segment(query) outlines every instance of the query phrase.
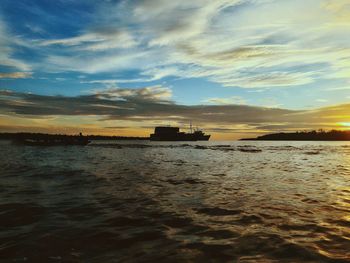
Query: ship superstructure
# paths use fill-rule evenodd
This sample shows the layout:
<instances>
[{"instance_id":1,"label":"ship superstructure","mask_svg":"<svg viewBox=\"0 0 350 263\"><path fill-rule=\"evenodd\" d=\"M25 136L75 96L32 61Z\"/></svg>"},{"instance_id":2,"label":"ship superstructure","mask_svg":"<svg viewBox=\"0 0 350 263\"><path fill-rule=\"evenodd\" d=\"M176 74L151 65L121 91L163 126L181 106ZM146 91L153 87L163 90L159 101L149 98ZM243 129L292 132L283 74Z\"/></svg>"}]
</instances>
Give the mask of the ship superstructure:
<instances>
[{"instance_id":1,"label":"ship superstructure","mask_svg":"<svg viewBox=\"0 0 350 263\"><path fill-rule=\"evenodd\" d=\"M191 129L191 133L181 132L179 127L175 127L159 126L160 127L155 127L155 129L154 133L150 135L150 140L153 141L208 141L211 135L207 135L202 131L198 129L193 132L192 131L192 126Z\"/></svg>"}]
</instances>

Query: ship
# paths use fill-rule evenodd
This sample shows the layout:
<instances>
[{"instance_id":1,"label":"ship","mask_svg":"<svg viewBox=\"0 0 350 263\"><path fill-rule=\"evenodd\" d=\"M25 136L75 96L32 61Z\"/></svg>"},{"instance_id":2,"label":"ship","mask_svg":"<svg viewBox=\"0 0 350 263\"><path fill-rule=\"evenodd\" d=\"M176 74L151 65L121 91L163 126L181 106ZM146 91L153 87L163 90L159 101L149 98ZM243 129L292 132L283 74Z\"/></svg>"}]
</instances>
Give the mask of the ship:
<instances>
[{"instance_id":1,"label":"ship","mask_svg":"<svg viewBox=\"0 0 350 263\"><path fill-rule=\"evenodd\" d=\"M178 127L161 126L155 127L154 133L150 135L150 140L153 141L208 141L211 135L206 134L202 131L198 129L197 129L192 132L192 126L192 124L190 129L191 131L190 133L182 132L180 132L180 128Z\"/></svg>"}]
</instances>

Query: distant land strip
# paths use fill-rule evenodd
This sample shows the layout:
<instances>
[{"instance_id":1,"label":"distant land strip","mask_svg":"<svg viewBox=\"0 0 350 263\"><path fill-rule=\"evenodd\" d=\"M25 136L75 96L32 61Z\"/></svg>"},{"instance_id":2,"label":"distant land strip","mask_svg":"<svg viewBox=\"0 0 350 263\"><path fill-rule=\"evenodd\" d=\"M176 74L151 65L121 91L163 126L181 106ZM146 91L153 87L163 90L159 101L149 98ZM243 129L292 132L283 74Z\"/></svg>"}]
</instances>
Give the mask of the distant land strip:
<instances>
[{"instance_id":1,"label":"distant land strip","mask_svg":"<svg viewBox=\"0 0 350 263\"><path fill-rule=\"evenodd\" d=\"M336 130L326 131L320 130L318 131L301 131L290 133L283 133L285 132L264 135L253 138L248 138L240 139L245 141L250 140L273 141L350 141L350 131L346 131Z\"/></svg>"},{"instance_id":2,"label":"distant land strip","mask_svg":"<svg viewBox=\"0 0 350 263\"><path fill-rule=\"evenodd\" d=\"M74 138L83 137L88 139L89 140L149 140L149 137L142 137L120 136L116 136L94 135L72 135L56 134L34 133L18 132L20 133L0 133L0 140L5 140L26 139L30 139L34 140L47 139L45 138L52 139L59 139Z\"/></svg>"},{"instance_id":3,"label":"distant land strip","mask_svg":"<svg viewBox=\"0 0 350 263\"><path fill-rule=\"evenodd\" d=\"M243 141L350 141L350 131L336 130L326 131L320 130L318 131L300 131L288 133L284 132L263 135L255 138L245 138L239 140ZM34 140L38 140L47 138L52 139L57 139L74 138L81 137L80 135L51 134L41 133L37 133L19 132L17 133L0 133L0 140L30 139ZM82 137L92 140L149 140L151 137L143 137L121 136L94 135L82 135Z\"/></svg>"}]
</instances>

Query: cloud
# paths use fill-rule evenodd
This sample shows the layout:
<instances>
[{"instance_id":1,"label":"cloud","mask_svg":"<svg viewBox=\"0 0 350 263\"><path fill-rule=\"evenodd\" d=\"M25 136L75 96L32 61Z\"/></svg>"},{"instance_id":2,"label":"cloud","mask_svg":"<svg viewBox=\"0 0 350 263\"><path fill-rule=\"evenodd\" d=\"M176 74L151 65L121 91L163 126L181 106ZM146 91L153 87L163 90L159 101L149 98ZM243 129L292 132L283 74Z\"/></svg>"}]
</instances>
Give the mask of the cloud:
<instances>
[{"instance_id":1,"label":"cloud","mask_svg":"<svg viewBox=\"0 0 350 263\"><path fill-rule=\"evenodd\" d=\"M15 49L14 51L13 45L20 45L24 44L23 41L19 38L15 36L10 35L6 26L0 15L0 66L2 66L14 68L23 71L30 71L32 67L25 62L19 59L15 58L14 57Z\"/></svg>"},{"instance_id":2,"label":"cloud","mask_svg":"<svg viewBox=\"0 0 350 263\"><path fill-rule=\"evenodd\" d=\"M12 72L10 73L0 73L0 79L16 79L31 78L32 74L31 72Z\"/></svg>"},{"instance_id":3,"label":"cloud","mask_svg":"<svg viewBox=\"0 0 350 263\"><path fill-rule=\"evenodd\" d=\"M203 101L203 102L212 104L223 105L234 105L234 104L238 105L247 104L246 100L241 97L237 96L231 96L233 97L223 98L210 98L208 99Z\"/></svg>"},{"instance_id":4,"label":"cloud","mask_svg":"<svg viewBox=\"0 0 350 263\"><path fill-rule=\"evenodd\" d=\"M188 106L174 103L170 100L171 92L168 88L159 86L136 89L110 89L96 91L92 94L73 97L40 95L0 90L0 113L6 116L12 115L26 119L42 117L46 118L60 116L80 117L98 119L101 127L112 127L114 121L118 121L118 125L129 127L133 123L141 126L171 123L182 126L192 120L195 124L208 129L230 129L234 127L241 131L262 132L319 128L335 128L337 123L346 123L349 117L350 104L338 105L310 110L290 110L278 108L256 107L245 105L198 105Z\"/></svg>"},{"instance_id":5,"label":"cloud","mask_svg":"<svg viewBox=\"0 0 350 263\"><path fill-rule=\"evenodd\" d=\"M198 5L196 1L186 4L182 2L173 4L162 4L155 1L147 2L146 6L150 9L157 3L157 7L154 12L165 15L152 16L152 10L144 9L145 2L141 3L142 9L146 14L143 20L145 27L156 24L160 26L152 27L154 37L150 43L166 46L171 50L167 59L168 66L182 65L170 74L182 77L204 77L228 87L257 88L299 86L312 83L318 80L326 78L346 78L349 72L346 58L350 55L349 51L344 50L344 44L349 43L349 39L343 35L344 25L336 30L334 24L330 30L329 25L335 21L334 13L320 4L324 1L312 0L307 3L298 0L294 1L242 1L236 2L214 1L210 4ZM152 72L162 73L167 68L163 65ZM179 12L181 18L179 24L173 21ZM211 10L209 14L203 11L202 5ZM307 68L307 64L314 64L315 68ZM182 8L188 11L188 17L186 12L181 12ZM181 21L185 21L186 26L182 26ZM147 11L151 13L149 17Z\"/></svg>"},{"instance_id":6,"label":"cloud","mask_svg":"<svg viewBox=\"0 0 350 263\"><path fill-rule=\"evenodd\" d=\"M158 103L171 103L170 99L172 95L172 91L169 88L160 86L152 86L148 87L134 89L113 88L100 90L95 90L95 95L100 98L116 100L141 101L154 101Z\"/></svg>"},{"instance_id":7,"label":"cloud","mask_svg":"<svg viewBox=\"0 0 350 263\"><path fill-rule=\"evenodd\" d=\"M158 45L167 45L171 43L175 43L188 40L204 32L207 28L211 21L220 11L226 7L235 5L242 1L236 0L201 0L187 1L183 0L177 1L168 1L153 0L149 1L138 1L133 10L134 16L138 21L144 25L144 30L148 32L152 38L149 42L149 46Z\"/></svg>"},{"instance_id":8,"label":"cloud","mask_svg":"<svg viewBox=\"0 0 350 263\"><path fill-rule=\"evenodd\" d=\"M332 12L336 17L336 21L339 23L349 23L350 21L349 16L350 18L350 4L348 0L340 0L334 1L328 0L324 2L324 7Z\"/></svg>"},{"instance_id":9,"label":"cloud","mask_svg":"<svg viewBox=\"0 0 350 263\"><path fill-rule=\"evenodd\" d=\"M128 48L135 47L136 43L132 36L126 31L121 30L117 29L104 27L105 28L96 28L92 31L74 37L59 39L44 40L40 42L41 46L57 45L68 46L72 46L76 47L75 50L90 51L102 51L110 49L124 48Z\"/></svg>"},{"instance_id":10,"label":"cloud","mask_svg":"<svg viewBox=\"0 0 350 263\"><path fill-rule=\"evenodd\" d=\"M38 34L46 34L44 33L48 34L47 33L43 28L38 25L28 23L28 24L25 25L26 29L27 28L32 32Z\"/></svg>"},{"instance_id":11,"label":"cloud","mask_svg":"<svg viewBox=\"0 0 350 263\"><path fill-rule=\"evenodd\" d=\"M42 71L73 71L85 73L114 73L127 69L138 70L142 77L135 80L126 78L123 83L154 81L171 76L182 78L204 78L227 87L235 87L260 89L301 86L327 79L349 79L350 65L348 61L350 37L344 33L350 29L350 21L346 18L349 11L348 1L311 0L306 2L302 0L202 0L184 1L141 0L143 1L108 1L99 3L91 15L89 24L80 26L67 37L36 39L27 40L26 48L30 42L43 50L35 66ZM6 51L1 59L2 65L10 65L25 71L29 70L28 65L12 56L13 52L9 38L1 37L7 41L0 42L0 48ZM0 34L5 31L0 26Z\"/></svg>"},{"instance_id":12,"label":"cloud","mask_svg":"<svg viewBox=\"0 0 350 263\"><path fill-rule=\"evenodd\" d=\"M136 63L144 58L146 54L141 52L125 52L123 53L117 52L104 55L105 56L95 57L94 55L88 54L85 56L68 55L62 56L51 55L46 58L45 65L41 66L52 71L73 71L87 73L112 72L117 70L128 69L132 69Z\"/></svg>"},{"instance_id":13,"label":"cloud","mask_svg":"<svg viewBox=\"0 0 350 263\"><path fill-rule=\"evenodd\" d=\"M328 91L337 91L350 90L350 85L348 86L338 87L334 87L326 89Z\"/></svg>"},{"instance_id":14,"label":"cloud","mask_svg":"<svg viewBox=\"0 0 350 263\"><path fill-rule=\"evenodd\" d=\"M94 12L90 13L88 23L84 20L66 32L66 37L53 30L47 34L39 34L43 39L35 39L13 34L0 19L0 65L13 67L21 71L64 72L69 71L93 74L100 73L118 73L113 76L105 74L105 80L92 80L110 86L123 83L158 81L171 76L185 79L190 78L199 78L211 81L226 87L260 89L300 87L325 81L350 80L349 46L350 36L344 33L350 30L349 5L347 0L330 1L326 0L284 0L202 0L184 1L140 0L142 1L101 1L94 5ZM125 70L136 71L141 77L116 79ZM30 65L23 60L17 58L23 54L24 47L31 56L35 62ZM44 27L38 23L25 26L37 31ZM66 17L70 17L80 10L72 10ZM57 23L62 23L62 19L57 19Z\"/></svg>"},{"instance_id":15,"label":"cloud","mask_svg":"<svg viewBox=\"0 0 350 263\"><path fill-rule=\"evenodd\" d=\"M148 78L143 78L125 79L102 79L90 80L80 81L80 83L95 84L103 84L107 86L115 86L119 83L140 83L151 82L157 80L159 80L159 78L155 76L156 77Z\"/></svg>"}]
</instances>

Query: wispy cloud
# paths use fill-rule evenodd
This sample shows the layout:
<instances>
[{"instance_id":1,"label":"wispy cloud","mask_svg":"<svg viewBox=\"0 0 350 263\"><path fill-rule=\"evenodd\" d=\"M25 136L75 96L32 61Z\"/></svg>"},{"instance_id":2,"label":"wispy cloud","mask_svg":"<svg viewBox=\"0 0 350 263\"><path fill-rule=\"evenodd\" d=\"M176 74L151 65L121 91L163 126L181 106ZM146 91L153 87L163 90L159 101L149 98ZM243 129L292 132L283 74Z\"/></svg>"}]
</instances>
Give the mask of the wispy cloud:
<instances>
[{"instance_id":1,"label":"wispy cloud","mask_svg":"<svg viewBox=\"0 0 350 263\"><path fill-rule=\"evenodd\" d=\"M247 101L241 97L237 96L231 96L233 97L223 98L210 98L203 101L203 102L212 104L221 105L238 105L247 104Z\"/></svg>"},{"instance_id":2,"label":"wispy cloud","mask_svg":"<svg viewBox=\"0 0 350 263\"><path fill-rule=\"evenodd\" d=\"M109 86L115 86L119 83L140 83L151 82L157 80L159 80L159 78L155 77L151 78L141 78L123 79L104 79L86 80L80 81L80 83L89 84L103 84Z\"/></svg>"},{"instance_id":3,"label":"wispy cloud","mask_svg":"<svg viewBox=\"0 0 350 263\"><path fill-rule=\"evenodd\" d=\"M16 79L31 78L32 74L31 72L12 72L10 73L0 73L0 79Z\"/></svg>"},{"instance_id":4,"label":"wispy cloud","mask_svg":"<svg viewBox=\"0 0 350 263\"><path fill-rule=\"evenodd\" d=\"M54 39L41 41L40 45L43 46L55 45L70 46L74 46L75 50L90 51L102 51L110 49L124 48L128 48L135 47L136 43L132 36L126 31L121 30L112 28L95 28L94 31L84 33L78 36L74 37L59 39Z\"/></svg>"},{"instance_id":5,"label":"wispy cloud","mask_svg":"<svg viewBox=\"0 0 350 263\"><path fill-rule=\"evenodd\" d=\"M78 72L87 73L110 72L126 69L134 68L138 61L143 60L146 54L141 52L127 52L123 53L117 52L115 53L111 53L100 56L97 57L91 54L87 54L86 56L71 56L67 55L63 56L50 55L46 60L44 65L40 66L55 72L73 71Z\"/></svg>"},{"instance_id":6,"label":"wispy cloud","mask_svg":"<svg viewBox=\"0 0 350 263\"><path fill-rule=\"evenodd\" d=\"M9 33L7 28L1 16L0 17L0 66L3 66L18 69L16 70L29 71L31 70L31 66L25 62L13 56L15 52L13 45L16 45L24 43L20 39L15 36L13 36Z\"/></svg>"},{"instance_id":7,"label":"wispy cloud","mask_svg":"<svg viewBox=\"0 0 350 263\"><path fill-rule=\"evenodd\" d=\"M98 6L95 13L91 14L91 22L67 37L36 39L31 42L45 51L36 64L36 68L42 71L73 71L86 73L117 72L124 69L137 69L145 77L138 80L157 80L170 76L176 76L182 78L204 78L228 87L253 88L257 89L300 86L312 83L324 79L349 79L350 65L348 61L350 37L343 33L350 29L348 15L348 2L344 0L335 1L321 0L311 0L306 2L301 0L217 0L171 1L149 0L143 1L102 2ZM0 43L2 54L1 61L3 65L13 66L22 70L29 70L25 63L12 57L8 42L9 37L2 37ZM6 36L3 25L0 23L0 34Z\"/></svg>"}]
</instances>

